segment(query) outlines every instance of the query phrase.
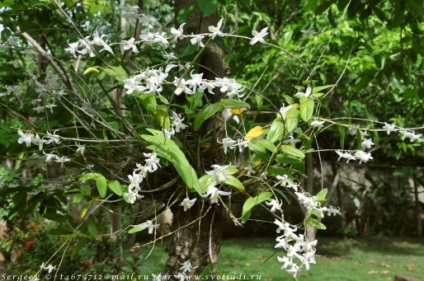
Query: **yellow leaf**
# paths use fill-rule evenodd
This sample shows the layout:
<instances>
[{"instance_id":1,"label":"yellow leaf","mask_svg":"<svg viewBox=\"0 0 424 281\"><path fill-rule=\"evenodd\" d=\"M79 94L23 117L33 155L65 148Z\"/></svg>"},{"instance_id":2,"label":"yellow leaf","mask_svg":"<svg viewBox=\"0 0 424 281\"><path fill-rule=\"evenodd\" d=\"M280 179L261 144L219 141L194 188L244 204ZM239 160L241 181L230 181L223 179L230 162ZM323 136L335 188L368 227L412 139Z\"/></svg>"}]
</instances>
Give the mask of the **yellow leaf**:
<instances>
[{"instance_id":1,"label":"yellow leaf","mask_svg":"<svg viewBox=\"0 0 424 281\"><path fill-rule=\"evenodd\" d=\"M92 73L99 73L100 71L95 67L91 67L87 68L84 72L83 75L86 75Z\"/></svg>"},{"instance_id":2,"label":"yellow leaf","mask_svg":"<svg viewBox=\"0 0 424 281\"><path fill-rule=\"evenodd\" d=\"M258 137L262 135L264 130L263 131L263 127L259 126L257 126L253 128L245 135L244 139L247 140L251 140Z\"/></svg>"},{"instance_id":3,"label":"yellow leaf","mask_svg":"<svg viewBox=\"0 0 424 281\"><path fill-rule=\"evenodd\" d=\"M239 115L243 112L247 110L247 108L242 108L238 109L231 109L231 113L235 115Z\"/></svg>"}]
</instances>

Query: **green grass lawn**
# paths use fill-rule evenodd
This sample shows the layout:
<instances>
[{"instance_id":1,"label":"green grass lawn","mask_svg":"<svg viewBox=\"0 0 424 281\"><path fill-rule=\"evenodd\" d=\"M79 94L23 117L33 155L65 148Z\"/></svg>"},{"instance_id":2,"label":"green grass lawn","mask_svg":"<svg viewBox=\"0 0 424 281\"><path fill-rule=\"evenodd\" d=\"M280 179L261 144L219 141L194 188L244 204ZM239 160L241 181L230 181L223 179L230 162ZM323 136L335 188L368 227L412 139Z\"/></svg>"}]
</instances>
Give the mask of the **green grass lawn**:
<instances>
[{"instance_id":1,"label":"green grass lawn","mask_svg":"<svg viewBox=\"0 0 424 281\"><path fill-rule=\"evenodd\" d=\"M320 238L317 248L317 265L311 265L311 270L303 272L299 275L299 279L314 281L348 281L353 280L388 281L393 279L396 273L420 278L424 281L424 240L405 238L390 238L377 237L364 239ZM276 281L293 280L290 276L280 269L281 266L276 257L284 254L274 249L275 244L272 238L253 238L251 239L236 239L223 241L220 257L220 264L219 268L222 274L233 276L243 275L247 278L241 280L271 280ZM166 243L160 245L156 244L156 249L151 256L144 261L144 269L146 274L162 272L166 259L165 251Z\"/></svg>"}]
</instances>

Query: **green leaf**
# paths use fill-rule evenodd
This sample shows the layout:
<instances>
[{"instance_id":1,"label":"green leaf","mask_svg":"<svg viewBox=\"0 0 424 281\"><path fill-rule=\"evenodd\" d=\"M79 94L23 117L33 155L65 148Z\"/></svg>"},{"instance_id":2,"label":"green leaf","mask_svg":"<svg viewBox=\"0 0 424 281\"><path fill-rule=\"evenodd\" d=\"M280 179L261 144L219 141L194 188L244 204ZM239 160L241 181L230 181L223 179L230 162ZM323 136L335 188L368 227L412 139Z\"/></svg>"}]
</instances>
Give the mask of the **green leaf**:
<instances>
[{"instance_id":1,"label":"green leaf","mask_svg":"<svg viewBox=\"0 0 424 281\"><path fill-rule=\"evenodd\" d=\"M308 217L305 221L305 223L317 229L324 230L326 229L326 226L319 221L311 217Z\"/></svg>"},{"instance_id":2,"label":"green leaf","mask_svg":"<svg viewBox=\"0 0 424 281\"><path fill-rule=\"evenodd\" d=\"M98 173L87 173L79 178L79 181L84 182L90 180L94 180L96 183L96 187L98 191L100 196L103 198L106 196L107 188L107 182L106 178L102 175Z\"/></svg>"},{"instance_id":3,"label":"green leaf","mask_svg":"<svg viewBox=\"0 0 424 281\"><path fill-rule=\"evenodd\" d=\"M161 105L159 106L158 106L154 115L158 124L163 128L169 129L170 127L170 119L168 115L168 107L165 105Z\"/></svg>"},{"instance_id":4,"label":"green leaf","mask_svg":"<svg viewBox=\"0 0 424 281\"><path fill-rule=\"evenodd\" d=\"M215 103L213 104L209 104L204 107L196 116L194 120L194 129L195 131L199 130L203 123L211 117L216 113L223 110L225 108L219 103Z\"/></svg>"},{"instance_id":5,"label":"green leaf","mask_svg":"<svg viewBox=\"0 0 424 281\"><path fill-rule=\"evenodd\" d=\"M84 198L84 194L80 193L79 193L75 195L72 200L72 205L75 206L79 203L80 203L83 198Z\"/></svg>"},{"instance_id":6,"label":"green leaf","mask_svg":"<svg viewBox=\"0 0 424 281\"><path fill-rule=\"evenodd\" d=\"M265 148L272 153L276 150L276 146L270 141L265 139L256 139L252 141L255 144L261 147Z\"/></svg>"},{"instance_id":7,"label":"green leaf","mask_svg":"<svg viewBox=\"0 0 424 281\"><path fill-rule=\"evenodd\" d=\"M136 96L139 100L143 107L147 110L151 112L155 112L156 111L156 107L157 105L155 96L151 94L146 94L140 93L138 94L133 94L133 96Z\"/></svg>"},{"instance_id":8,"label":"green leaf","mask_svg":"<svg viewBox=\"0 0 424 281\"><path fill-rule=\"evenodd\" d=\"M88 218L87 225L87 230L90 235L95 237L96 236L98 235L98 231L97 229L96 222L93 216L91 216Z\"/></svg>"},{"instance_id":9,"label":"green leaf","mask_svg":"<svg viewBox=\"0 0 424 281\"><path fill-rule=\"evenodd\" d=\"M206 193L210 186L213 186L217 184L214 177L211 175L207 174L203 176L199 179L199 188L198 192L199 194L203 194Z\"/></svg>"},{"instance_id":10,"label":"green leaf","mask_svg":"<svg viewBox=\"0 0 424 281\"><path fill-rule=\"evenodd\" d=\"M248 147L251 151L261 159L267 162L270 160L270 156L266 149L263 147L255 143L256 140L254 141L249 142Z\"/></svg>"},{"instance_id":11,"label":"green leaf","mask_svg":"<svg viewBox=\"0 0 424 281\"><path fill-rule=\"evenodd\" d=\"M223 108L237 109L242 108L249 108L250 106L249 104L243 101L238 100L234 99L224 99L219 102Z\"/></svg>"},{"instance_id":12,"label":"green leaf","mask_svg":"<svg viewBox=\"0 0 424 281\"><path fill-rule=\"evenodd\" d=\"M246 222L249 218L251 214L252 209L263 202L269 200L274 195L270 192L262 192L255 197L251 197L247 199L243 205L242 212L242 223Z\"/></svg>"},{"instance_id":13,"label":"green leaf","mask_svg":"<svg viewBox=\"0 0 424 281\"><path fill-rule=\"evenodd\" d=\"M328 85L313 87L312 89L312 93L315 94L320 92L325 89L330 88L336 86L333 84L329 85Z\"/></svg>"},{"instance_id":14,"label":"green leaf","mask_svg":"<svg viewBox=\"0 0 424 281\"><path fill-rule=\"evenodd\" d=\"M216 11L217 7L217 0L197 0L198 5L204 17L210 16L212 14Z\"/></svg>"},{"instance_id":15,"label":"green leaf","mask_svg":"<svg viewBox=\"0 0 424 281\"><path fill-rule=\"evenodd\" d=\"M108 67L103 69L106 73L108 75L112 77L121 84L123 84L123 80L128 78L128 76L124 68L121 67L123 66L115 66L111 67Z\"/></svg>"},{"instance_id":16,"label":"green leaf","mask_svg":"<svg viewBox=\"0 0 424 281\"><path fill-rule=\"evenodd\" d=\"M279 41L279 45L282 46L284 46L289 43L291 39L293 34L293 30L289 30L291 31L288 31L284 33Z\"/></svg>"},{"instance_id":17,"label":"green leaf","mask_svg":"<svg viewBox=\"0 0 424 281\"><path fill-rule=\"evenodd\" d=\"M311 99L302 99L300 102L300 116L303 121L307 122L312 116L314 109L315 104L313 100Z\"/></svg>"},{"instance_id":18,"label":"green leaf","mask_svg":"<svg viewBox=\"0 0 424 281\"><path fill-rule=\"evenodd\" d=\"M292 132L297 128L299 119L299 110L292 108L287 113L285 123L287 124L285 124L287 132Z\"/></svg>"},{"instance_id":19,"label":"green leaf","mask_svg":"<svg viewBox=\"0 0 424 281\"><path fill-rule=\"evenodd\" d=\"M122 196L123 192L121 186L121 184L116 180L109 182L108 185L109 189L113 192L119 196Z\"/></svg>"},{"instance_id":20,"label":"green leaf","mask_svg":"<svg viewBox=\"0 0 424 281\"><path fill-rule=\"evenodd\" d=\"M128 232L130 234L142 231L147 228L147 227L146 223L141 223L141 224L133 226L132 227Z\"/></svg>"},{"instance_id":21,"label":"green leaf","mask_svg":"<svg viewBox=\"0 0 424 281\"><path fill-rule=\"evenodd\" d=\"M233 176L227 176L225 180L224 181L225 184L232 186L238 189L239 190L244 190L245 188L243 184L240 180Z\"/></svg>"},{"instance_id":22,"label":"green leaf","mask_svg":"<svg viewBox=\"0 0 424 281\"><path fill-rule=\"evenodd\" d=\"M154 145L153 149L156 149L157 155L171 162L179 175L184 182L191 190L200 191L199 180L195 171L188 161L185 155L174 141L170 139L165 139L164 133L160 131L152 129L146 129L153 135L141 135L142 138L151 144Z\"/></svg>"},{"instance_id":23,"label":"green leaf","mask_svg":"<svg viewBox=\"0 0 424 281\"><path fill-rule=\"evenodd\" d=\"M284 126L283 119L281 118L276 118L272 123L270 127L269 131L267 135L267 140L272 141L270 142L274 143L278 141L281 141L284 133Z\"/></svg>"},{"instance_id":24,"label":"green leaf","mask_svg":"<svg viewBox=\"0 0 424 281\"><path fill-rule=\"evenodd\" d=\"M305 157L305 155L303 151L296 148L290 145L282 145L281 148L282 151L287 154L298 158L300 159L304 159Z\"/></svg>"},{"instance_id":25,"label":"green leaf","mask_svg":"<svg viewBox=\"0 0 424 281\"><path fill-rule=\"evenodd\" d=\"M328 190L329 189L325 188L321 190L316 196L317 201L321 203L322 204L326 201L326 197L328 192Z\"/></svg>"}]
</instances>

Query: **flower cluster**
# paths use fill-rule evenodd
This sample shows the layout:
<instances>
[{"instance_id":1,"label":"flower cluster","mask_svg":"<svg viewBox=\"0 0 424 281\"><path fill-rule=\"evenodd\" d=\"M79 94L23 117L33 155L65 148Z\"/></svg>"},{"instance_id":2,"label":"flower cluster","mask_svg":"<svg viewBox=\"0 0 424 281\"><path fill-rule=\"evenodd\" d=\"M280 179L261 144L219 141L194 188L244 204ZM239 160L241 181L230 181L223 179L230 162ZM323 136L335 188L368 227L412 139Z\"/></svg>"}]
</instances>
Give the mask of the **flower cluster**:
<instances>
[{"instance_id":1,"label":"flower cluster","mask_svg":"<svg viewBox=\"0 0 424 281\"><path fill-rule=\"evenodd\" d=\"M137 168L134 170L132 175L128 175L130 182L128 188L128 192L124 194L130 204L134 204L137 199L145 197L138 194L141 190L140 185L146 177L147 177L148 173L152 173L156 171L160 166L160 160L157 156L155 151L149 153L142 153L146 157L145 161L145 165L136 164Z\"/></svg>"},{"instance_id":2,"label":"flower cluster","mask_svg":"<svg viewBox=\"0 0 424 281\"><path fill-rule=\"evenodd\" d=\"M350 160L357 160L361 161L359 163L360 165L362 162L366 163L373 158L370 153L365 152L360 150L356 151L353 155L351 152L347 151L336 150L336 152L339 156L338 160L343 159L341 158L347 159L347 163L349 163Z\"/></svg>"},{"instance_id":3,"label":"flower cluster","mask_svg":"<svg viewBox=\"0 0 424 281\"><path fill-rule=\"evenodd\" d=\"M277 233L284 232L276 238L277 243L274 248L282 248L287 252L286 256L282 257L278 256L278 261L284 264L281 268L295 277L300 270L304 268L309 271L310 264L316 264L315 256L317 240L311 241L307 241L303 234L296 234L297 229L298 228L284 221L275 220L274 223L278 226Z\"/></svg>"},{"instance_id":4,"label":"flower cluster","mask_svg":"<svg viewBox=\"0 0 424 281\"><path fill-rule=\"evenodd\" d=\"M181 115L174 112L172 112L171 121L172 121L171 124L170 129L168 130L164 128L163 130L165 134L168 139L170 138L177 133L181 132L181 131L186 129L187 127L188 126L183 123L184 119L184 118L181 117Z\"/></svg>"},{"instance_id":5,"label":"flower cluster","mask_svg":"<svg viewBox=\"0 0 424 281\"><path fill-rule=\"evenodd\" d=\"M280 185L286 187L293 189L296 193L298 190L298 188L299 184L293 182L288 176L289 175L282 175L284 176L277 175L276 177L279 182Z\"/></svg>"},{"instance_id":6,"label":"flower cluster","mask_svg":"<svg viewBox=\"0 0 424 281\"><path fill-rule=\"evenodd\" d=\"M209 171L206 171L206 174L212 176L212 180L209 185L206 194L202 196L205 197L209 197L209 199L212 204L214 203L218 203L218 198L221 196L227 196L231 195L231 192L227 192L219 190L216 186L216 185L221 183L225 181L232 173L230 170L230 165L227 165L223 166L215 164L216 165L212 165L213 170Z\"/></svg>"},{"instance_id":7,"label":"flower cluster","mask_svg":"<svg viewBox=\"0 0 424 281\"><path fill-rule=\"evenodd\" d=\"M238 147L240 152L242 152L244 148L246 148L248 145L250 141L251 140L246 140L240 139L234 140L228 137L224 138L220 141L217 142L223 145L224 153L227 154L227 150L229 149L233 149L236 147Z\"/></svg>"},{"instance_id":8,"label":"flower cluster","mask_svg":"<svg viewBox=\"0 0 424 281\"><path fill-rule=\"evenodd\" d=\"M113 54L113 52L111 48L108 44L103 38L107 35L103 35L99 36L98 32L94 32L92 36L88 36L83 39L80 39L79 41L72 43L68 43L69 47L64 49L67 51L72 54L76 59L77 55L77 54L85 56L88 55L91 57L95 57L96 56L94 47L99 46L103 47L100 51L104 50L108 52Z\"/></svg>"},{"instance_id":9,"label":"flower cluster","mask_svg":"<svg viewBox=\"0 0 424 281\"><path fill-rule=\"evenodd\" d=\"M309 213L314 214L319 214L320 217L324 217L324 213L328 213L326 214L333 215L340 214L339 210L331 206L327 207L322 207L322 203L318 201L316 196L309 196L309 195L305 193L295 192L295 196L296 195L299 202L307 209Z\"/></svg>"}]
</instances>

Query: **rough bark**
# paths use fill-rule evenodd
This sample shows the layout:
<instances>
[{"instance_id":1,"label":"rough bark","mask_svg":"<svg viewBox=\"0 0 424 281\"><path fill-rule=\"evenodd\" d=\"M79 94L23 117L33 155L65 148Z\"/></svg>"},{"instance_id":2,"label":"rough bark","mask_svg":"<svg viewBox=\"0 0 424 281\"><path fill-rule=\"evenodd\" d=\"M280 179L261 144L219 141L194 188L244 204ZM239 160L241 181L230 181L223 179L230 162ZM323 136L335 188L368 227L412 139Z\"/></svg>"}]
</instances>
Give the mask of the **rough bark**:
<instances>
[{"instance_id":1,"label":"rough bark","mask_svg":"<svg viewBox=\"0 0 424 281\"><path fill-rule=\"evenodd\" d=\"M219 207L215 205L211 206L207 203L202 206L198 205L185 212L179 207L172 209L174 216L172 228L174 232L168 251L168 260L166 265L165 274L169 276L169 280L180 280L174 276L182 271L180 269L183 263L189 261L193 267L190 271L185 273L190 278L187 280L195 280L193 277L202 273L206 266L211 263L216 264L218 261L218 256L220 248L222 231L222 216ZM198 62L201 66L199 72L204 73L203 77L211 80L217 77L223 77L225 73L224 60L224 54L221 48L214 43L209 43ZM188 19L184 28L186 34L207 32L208 25L215 25L219 20L216 14L204 18L198 8ZM224 155L222 150L217 150L213 144L212 147L201 155L199 163L192 163L200 173L206 169L210 169L211 164L223 164ZM196 139L209 135L212 142L216 142L216 134L221 126L219 118L211 118L199 132L199 136L192 136ZM176 18L181 9L197 1L193 0L175 0L175 10ZM208 96L207 100L215 102L221 98L221 93L217 92L213 95ZM177 26L181 23L176 23Z\"/></svg>"}]
</instances>

